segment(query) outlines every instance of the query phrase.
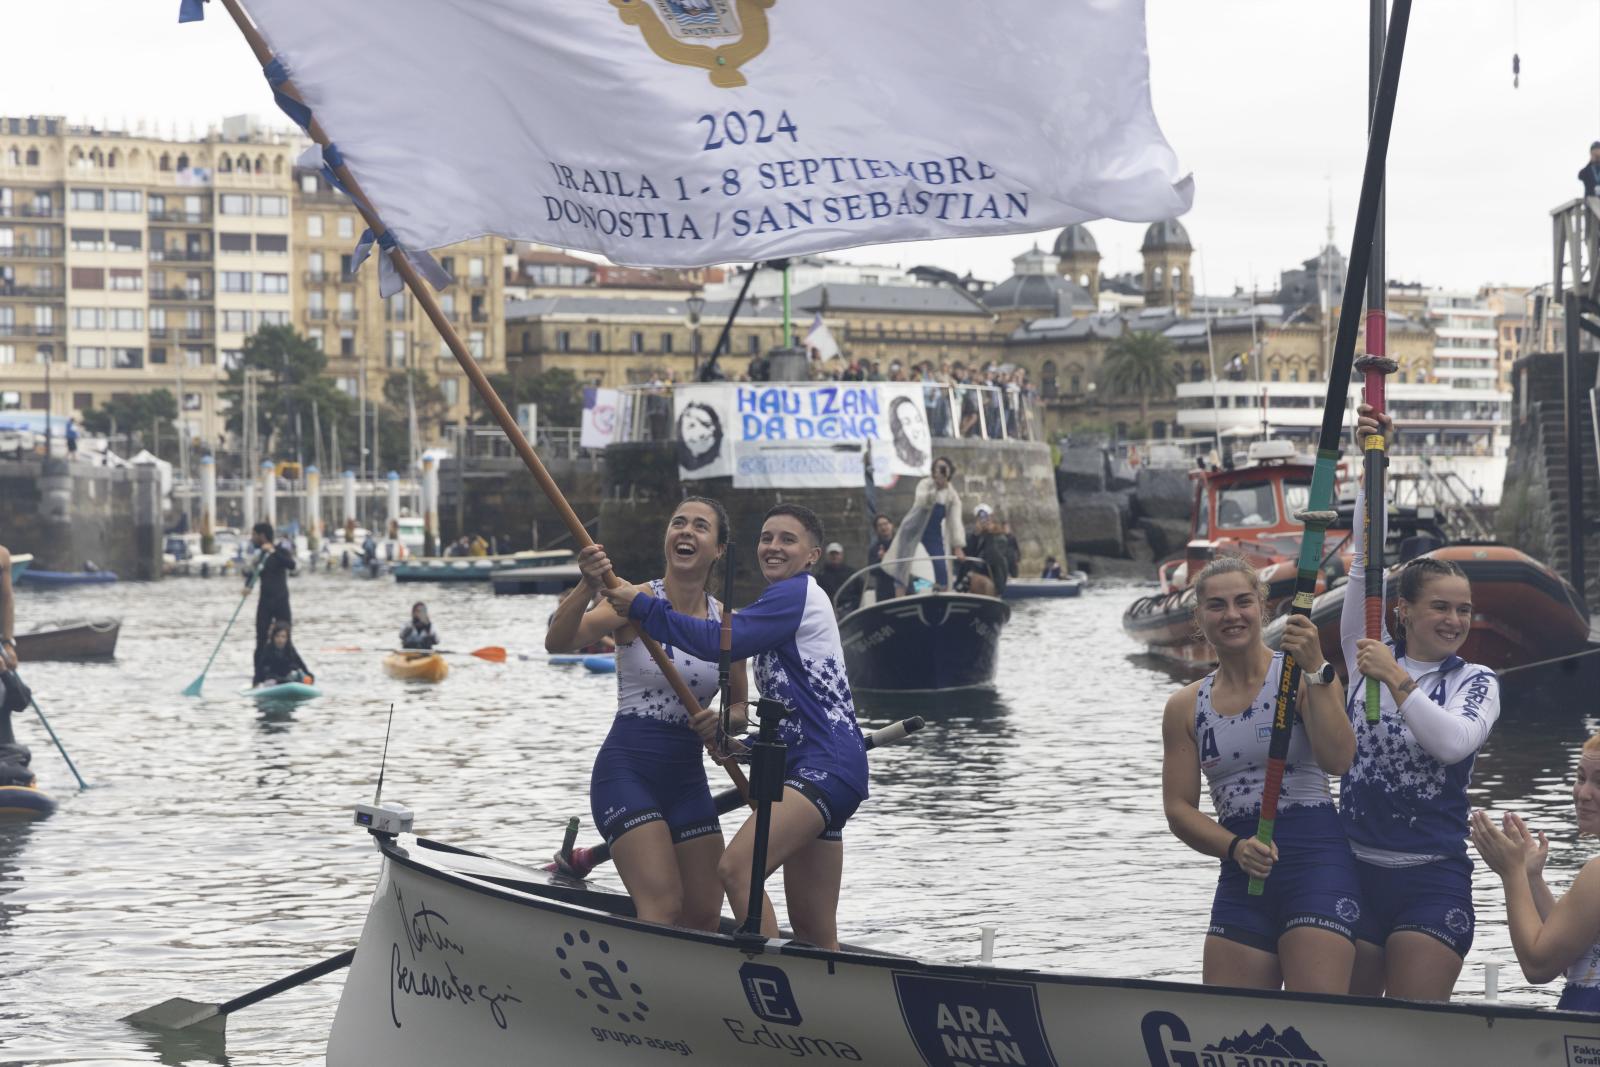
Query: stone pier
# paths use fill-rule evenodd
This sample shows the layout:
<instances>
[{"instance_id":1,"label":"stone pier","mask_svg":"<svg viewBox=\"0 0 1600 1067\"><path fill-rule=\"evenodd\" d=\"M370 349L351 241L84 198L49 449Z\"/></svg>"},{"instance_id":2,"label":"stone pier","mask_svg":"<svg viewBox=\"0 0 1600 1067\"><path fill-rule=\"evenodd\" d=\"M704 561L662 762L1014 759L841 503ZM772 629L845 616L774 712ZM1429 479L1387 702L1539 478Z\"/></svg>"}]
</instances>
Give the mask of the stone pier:
<instances>
[{"instance_id":1,"label":"stone pier","mask_svg":"<svg viewBox=\"0 0 1600 1067\"><path fill-rule=\"evenodd\" d=\"M161 577L162 507L159 469L153 466L108 468L54 458L0 463L0 540L14 553L32 553L35 567L42 570L80 571L88 560L129 580L153 580Z\"/></svg>"}]
</instances>

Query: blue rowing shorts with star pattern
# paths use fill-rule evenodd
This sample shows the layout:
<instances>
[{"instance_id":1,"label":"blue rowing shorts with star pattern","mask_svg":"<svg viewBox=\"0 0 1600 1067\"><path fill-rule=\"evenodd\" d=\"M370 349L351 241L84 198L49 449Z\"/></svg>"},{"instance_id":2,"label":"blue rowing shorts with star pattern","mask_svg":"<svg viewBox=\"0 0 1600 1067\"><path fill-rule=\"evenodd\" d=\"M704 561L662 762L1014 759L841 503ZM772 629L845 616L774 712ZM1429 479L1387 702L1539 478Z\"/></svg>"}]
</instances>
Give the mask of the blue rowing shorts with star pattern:
<instances>
[{"instance_id":1,"label":"blue rowing shorts with star pattern","mask_svg":"<svg viewBox=\"0 0 1600 1067\"><path fill-rule=\"evenodd\" d=\"M609 846L630 830L657 820L665 821L674 846L721 829L704 769L701 744L693 731L647 719L618 717L593 766L590 790L592 818Z\"/></svg>"},{"instance_id":2,"label":"blue rowing shorts with star pattern","mask_svg":"<svg viewBox=\"0 0 1600 1067\"><path fill-rule=\"evenodd\" d=\"M1392 867L1357 861L1357 871L1368 908L1356 931L1357 939L1383 947L1391 933L1416 931L1435 938L1464 959L1474 940L1475 918L1471 889L1472 862L1465 856L1452 856L1412 866Z\"/></svg>"},{"instance_id":3,"label":"blue rowing shorts with star pattern","mask_svg":"<svg viewBox=\"0 0 1600 1067\"><path fill-rule=\"evenodd\" d=\"M1331 804L1294 808L1279 813L1273 837L1280 853L1259 897L1248 896L1248 877L1236 861L1223 860L1213 903L1208 934L1275 954L1279 938L1290 930L1308 926L1329 931L1354 941L1356 925L1363 915L1362 893L1355 862L1336 811ZM1236 835L1253 836L1257 828L1254 818L1235 818L1223 824Z\"/></svg>"},{"instance_id":4,"label":"blue rowing shorts with star pattern","mask_svg":"<svg viewBox=\"0 0 1600 1067\"><path fill-rule=\"evenodd\" d=\"M797 791L816 807L822 817L824 826L818 837L823 840L842 841L842 829L861 803L861 798L837 777L811 767L792 767L786 773L784 785Z\"/></svg>"}]
</instances>

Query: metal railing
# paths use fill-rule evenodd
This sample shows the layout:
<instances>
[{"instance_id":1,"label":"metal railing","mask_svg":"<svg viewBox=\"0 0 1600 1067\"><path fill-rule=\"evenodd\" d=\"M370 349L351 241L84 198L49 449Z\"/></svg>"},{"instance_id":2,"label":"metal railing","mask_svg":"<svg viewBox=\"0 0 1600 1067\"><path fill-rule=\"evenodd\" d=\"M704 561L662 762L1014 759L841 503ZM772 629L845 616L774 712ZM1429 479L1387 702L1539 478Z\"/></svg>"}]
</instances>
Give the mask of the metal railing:
<instances>
[{"instance_id":1,"label":"metal railing","mask_svg":"<svg viewBox=\"0 0 1600 1067\"><path fill-rule=\"evenodd\" d=\"M148 220L153 223L163 223L197 225L209 224L213 218L212 214L208 211L193 212L179 209L167 210L157 210L153 209L148 212Z\"/></svg>"},{"instance_id":2,"label":"metal railing","mask_svg":"<svg viewBox=\"0 0 1600 1067\"><path fill-rule=\"evenodd\" d=\"M16 296L21 297L59 297L64 295L65 287L61 285L48 286L0 284L0 297Z\"/></svg>"},{"instance_id":3,"label":"metal railing","mask_svg":"<svg viewBox=\"0 0 1600 1067\"><path fill-rule=\"evenodd\" d=\"M195 250L150 248L150 257L151 261L166 262L211 262L214 254L208 250Z\"/></svg>"},{"instance_id":4,"label":"metal railing","mask_svg":"<svg viewBox=\"0 0 1600 1067\"><path fill-rule=\"evenodd\" d=\"M0 259L9 258L63 258L65 245L30 245L26 244L8 245L0 244Z\"/></svg>"},{"instance_id":5,"label":"metal railing","mask_svg":"<svg viewBox=\"0 0 1600 1067\"><path fill-rule=\"evenodd\" d=\"M152 288L150 292L150 300L155 301L209 301L213 299L215 292L208 290L191 290L180 288Z\"/></svg>"},{"instance_id":6,"label":"metal railing","mask_svg":"<svg viewBox=\"0 0 1600 1067\"><path fill-rule=\"evenodd\" d=\"M517 454L503 430L497 427L467 426L448 426L445 431L452 455L463 458L469 463L475 459L516 459ZM537 430L533 444L541 459L572 459L592 454L581 447L581 430L577 427L546 427Z\"/></svg>"},{"instance_id":7,"label":"metal railing","mask_svg":"<svg viewBox=\"0 0 1600 1067\"><path fill-rule=\"evenodd\" d=\"M59 218L64 216L64 206L42 206L31 204L27 205L0 203L0 217L25 218Z\"/></svg>"}]
</instances>

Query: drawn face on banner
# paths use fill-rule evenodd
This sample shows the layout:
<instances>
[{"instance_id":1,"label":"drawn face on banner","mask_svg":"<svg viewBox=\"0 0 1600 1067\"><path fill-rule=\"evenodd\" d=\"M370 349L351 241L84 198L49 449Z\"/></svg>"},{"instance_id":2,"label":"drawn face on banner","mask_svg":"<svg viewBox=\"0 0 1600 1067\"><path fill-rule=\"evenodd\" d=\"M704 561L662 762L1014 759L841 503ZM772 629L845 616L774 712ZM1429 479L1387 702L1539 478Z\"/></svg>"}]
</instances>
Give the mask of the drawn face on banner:
<instances>
[{"instance_id":1,"label":"drawn face on banner","mask_svg":"<svg viewBox=\"0 0 1600 1067\"><path fill-rule=\"evenodd\" d=\"M710 465L718 460L722 451L724 434L720 419L715 409L705 403L693 402L685 406L677 421L677 449L679 467L685 470L696 470Z\"/></svg>"},{"instance_id":2,"label":"drawn face on banner","mask_svg":"<svg viewBox=\"0 0 1600 1067\"><path fill-rule=\"evenodd\" d=\"M909 397L898 397L890 404L890 427L896 454L901 463L918 470L922 469L927 462L931 446L931 439L923 408Z\"/></svg>"}]
</instances>

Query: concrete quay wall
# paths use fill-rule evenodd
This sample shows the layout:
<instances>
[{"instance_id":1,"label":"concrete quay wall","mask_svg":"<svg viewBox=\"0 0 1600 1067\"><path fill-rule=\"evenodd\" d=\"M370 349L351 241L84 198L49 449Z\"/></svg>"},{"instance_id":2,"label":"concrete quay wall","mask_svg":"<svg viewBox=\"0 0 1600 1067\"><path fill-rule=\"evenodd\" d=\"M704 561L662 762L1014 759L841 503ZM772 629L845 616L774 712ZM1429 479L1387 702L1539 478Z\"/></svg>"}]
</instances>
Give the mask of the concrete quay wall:
<instances>
[{"instance_id":1,"label":"concrete quay wall","mask_svg":"<svg viewBox=\"0 0 1600 1067\"><path fill-rule=\"evenodd\" d=\"M162 512L159 471L153 467L106 468L54 458L0 463L0 541L14 553L32 553L35 567L43 570L80 571L88 560L126 580L155 580L161 576Z\"/></svg>"}]
</instances>

